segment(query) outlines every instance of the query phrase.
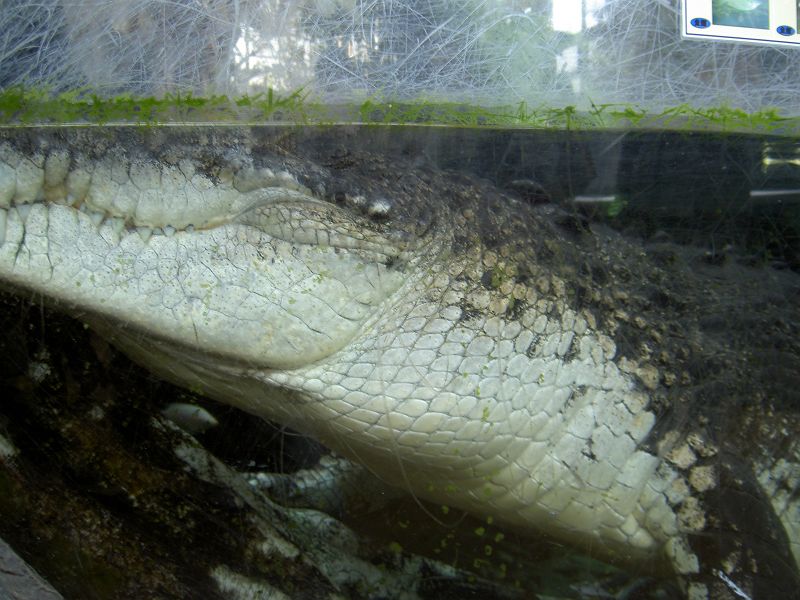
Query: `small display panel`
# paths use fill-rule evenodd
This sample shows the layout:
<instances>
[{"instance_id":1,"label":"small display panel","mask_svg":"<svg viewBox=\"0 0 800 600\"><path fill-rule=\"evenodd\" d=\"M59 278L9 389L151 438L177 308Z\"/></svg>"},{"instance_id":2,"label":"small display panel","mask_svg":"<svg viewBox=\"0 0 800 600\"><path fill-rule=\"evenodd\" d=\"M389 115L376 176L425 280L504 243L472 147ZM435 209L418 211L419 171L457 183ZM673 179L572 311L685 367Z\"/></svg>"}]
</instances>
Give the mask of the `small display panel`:
<instances>
[{"instance_id":1,"label":"small display panel","mask_svg":"<svg viewBox=\"0 0 800 600\"><path fill-rule=\"evenodd\" d=\"M800 47L800 35L797 30L800 19L800 0L682 0L682 32L684 37L698 39L710 39L760 44L794 45Z\"/></svg>"}]
</instances>

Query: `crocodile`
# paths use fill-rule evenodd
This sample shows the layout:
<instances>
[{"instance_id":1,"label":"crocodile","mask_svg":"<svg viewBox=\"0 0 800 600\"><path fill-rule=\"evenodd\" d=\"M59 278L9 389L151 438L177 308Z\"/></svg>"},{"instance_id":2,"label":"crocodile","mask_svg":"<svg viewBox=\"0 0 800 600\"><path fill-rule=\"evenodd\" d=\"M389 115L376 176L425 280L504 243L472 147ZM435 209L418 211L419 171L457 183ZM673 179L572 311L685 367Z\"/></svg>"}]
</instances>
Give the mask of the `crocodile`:
<instances>
[{"instance_id":1,"label":"crocodile","mask_svg":"<svg viewBox=\"0 0 800 600\"><path fill-rule=\"evenodd\" d=\"M796 372L800 372L797 275L761 267L686 261L669 242L649 246L546 203L528 201L469 174L440 171L416 158L368 149L359 130L216 127L25 128L2 131L0 142L0 277L9 289L29 292L78 317L139 363L165 379L308 435L392 485L439 504L453 506L565 543L605 560L675 577L689 598L791 597L800 587L800 519Z\"/></svg>"}]
</instances>

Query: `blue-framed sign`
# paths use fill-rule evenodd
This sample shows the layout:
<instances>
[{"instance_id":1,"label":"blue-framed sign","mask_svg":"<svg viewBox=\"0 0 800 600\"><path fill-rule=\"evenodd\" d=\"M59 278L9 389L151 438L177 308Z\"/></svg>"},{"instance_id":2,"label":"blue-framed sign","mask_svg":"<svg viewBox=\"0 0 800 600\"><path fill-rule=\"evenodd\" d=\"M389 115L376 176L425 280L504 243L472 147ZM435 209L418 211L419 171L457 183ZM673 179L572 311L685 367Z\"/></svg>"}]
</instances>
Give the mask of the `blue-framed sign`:
<instances>
[{"instance_id":1,"label":"blue-framed sign","mask_svg":"<svg viewBox=\"0 0 800 600\"><path fill-rule=\"evenodd\" d=\"M800 35L798 31L800 23L800 0L682 0L682 32L684 37L691 39L708 39L759 44L773 44L800 47Z\"/></svg>"}]
</instances>

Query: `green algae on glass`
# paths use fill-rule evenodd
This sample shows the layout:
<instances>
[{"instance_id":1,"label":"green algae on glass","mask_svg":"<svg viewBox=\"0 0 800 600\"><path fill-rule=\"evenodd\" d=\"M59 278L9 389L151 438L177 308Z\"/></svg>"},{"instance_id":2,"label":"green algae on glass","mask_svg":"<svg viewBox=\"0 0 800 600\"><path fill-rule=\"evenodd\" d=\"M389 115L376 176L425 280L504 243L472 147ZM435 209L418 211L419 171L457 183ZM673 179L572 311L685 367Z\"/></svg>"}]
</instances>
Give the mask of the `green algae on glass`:
<instances>
[{"instance_id":1,"label":"green algae on glass","mask_svg":"<svg viewBox=\"0 0 800 600\"><path fill-rule=\"evenodd\" d=\"M53 94L46 90L15 87L0 91L0 125L83 124L101 124L118 123L147 124L217 122L247 122L266 121L303 122L307 120L311 105L305 102L305 94L301 89L288 95L278 95L271 88L267 92L233 98L223 95L197 96L190 94L167 94L162 97L138 97L126 94L105 97L83 90Z\"/></svg>"},{"instance_id":2,"label":"green algae on glass","mask_svg":"<svg viewBox=\"0 0 800 600\"><path fill-rule=\"evenodd\" d=\"M445 125L467 127L498 127L567 130L616 129L659 129L756 133L793 136L800 136L800 116L791 117L780 114L777 109L766 109L752 113L726 106L699 108L685 104L659 111L649 111L639 106L619 104L591 104L591 109L583 110L571 105L560 107L530 107L524 102L511 106L487 108L461 104L412 102L408 103L375 103L366 100L359 108L360 122L380 124L408 124Z\"/></svg>"},{"instance_id":3,"label":"green algae on glass","mask_svg":"<svg viewBox=\"0 0 800 600\"><path fill-rule=\"evenodd\" d=\"M458 103L424 100L391 102L368 99L358 104L327 104L311 100L303 89L283 95L270 88L264 92L236 97L221 95L197 96L190 93L169 93L161 97L138 97L126 94L105 97L87 90L75 90L56 94L44 89L13 87L0 91L0 126L126 123L148 125L189 123L250 124L271 123L320 125L346 122L389 125L428 125L475 128L523 128L563 130L620 129L659 129L756 133L800 137L800 116L787 116L772 108L751 112L727 106L700 108L685 104L658 111L649 111L637 105L591 103L591 109L585 110L572 105L560 107L531 107L524 102L506 106L484 107Z\"/></svg>"}]
</instances>

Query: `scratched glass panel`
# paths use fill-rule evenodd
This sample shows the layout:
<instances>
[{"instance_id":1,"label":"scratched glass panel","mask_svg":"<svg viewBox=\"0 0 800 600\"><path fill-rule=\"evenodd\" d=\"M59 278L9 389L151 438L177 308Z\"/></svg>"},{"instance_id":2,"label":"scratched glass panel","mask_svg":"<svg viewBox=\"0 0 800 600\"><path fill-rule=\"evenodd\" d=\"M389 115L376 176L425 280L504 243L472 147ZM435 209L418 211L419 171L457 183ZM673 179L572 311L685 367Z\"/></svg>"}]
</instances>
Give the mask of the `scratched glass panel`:
<instances>
[{"instance_id":1,"label":"scratched glass panel","mask_svg":"<svg viewBox=\"0 0 800 600\"><path fill-rule=\"evenodd\" d=\"M0 342L0 597L85 598L784 598L800 590L800 418L800 147L797 118L798 64L791 50L681 39L678 2L395 1L53 2L0 5Z\"/></svg>"}]
</instances>

